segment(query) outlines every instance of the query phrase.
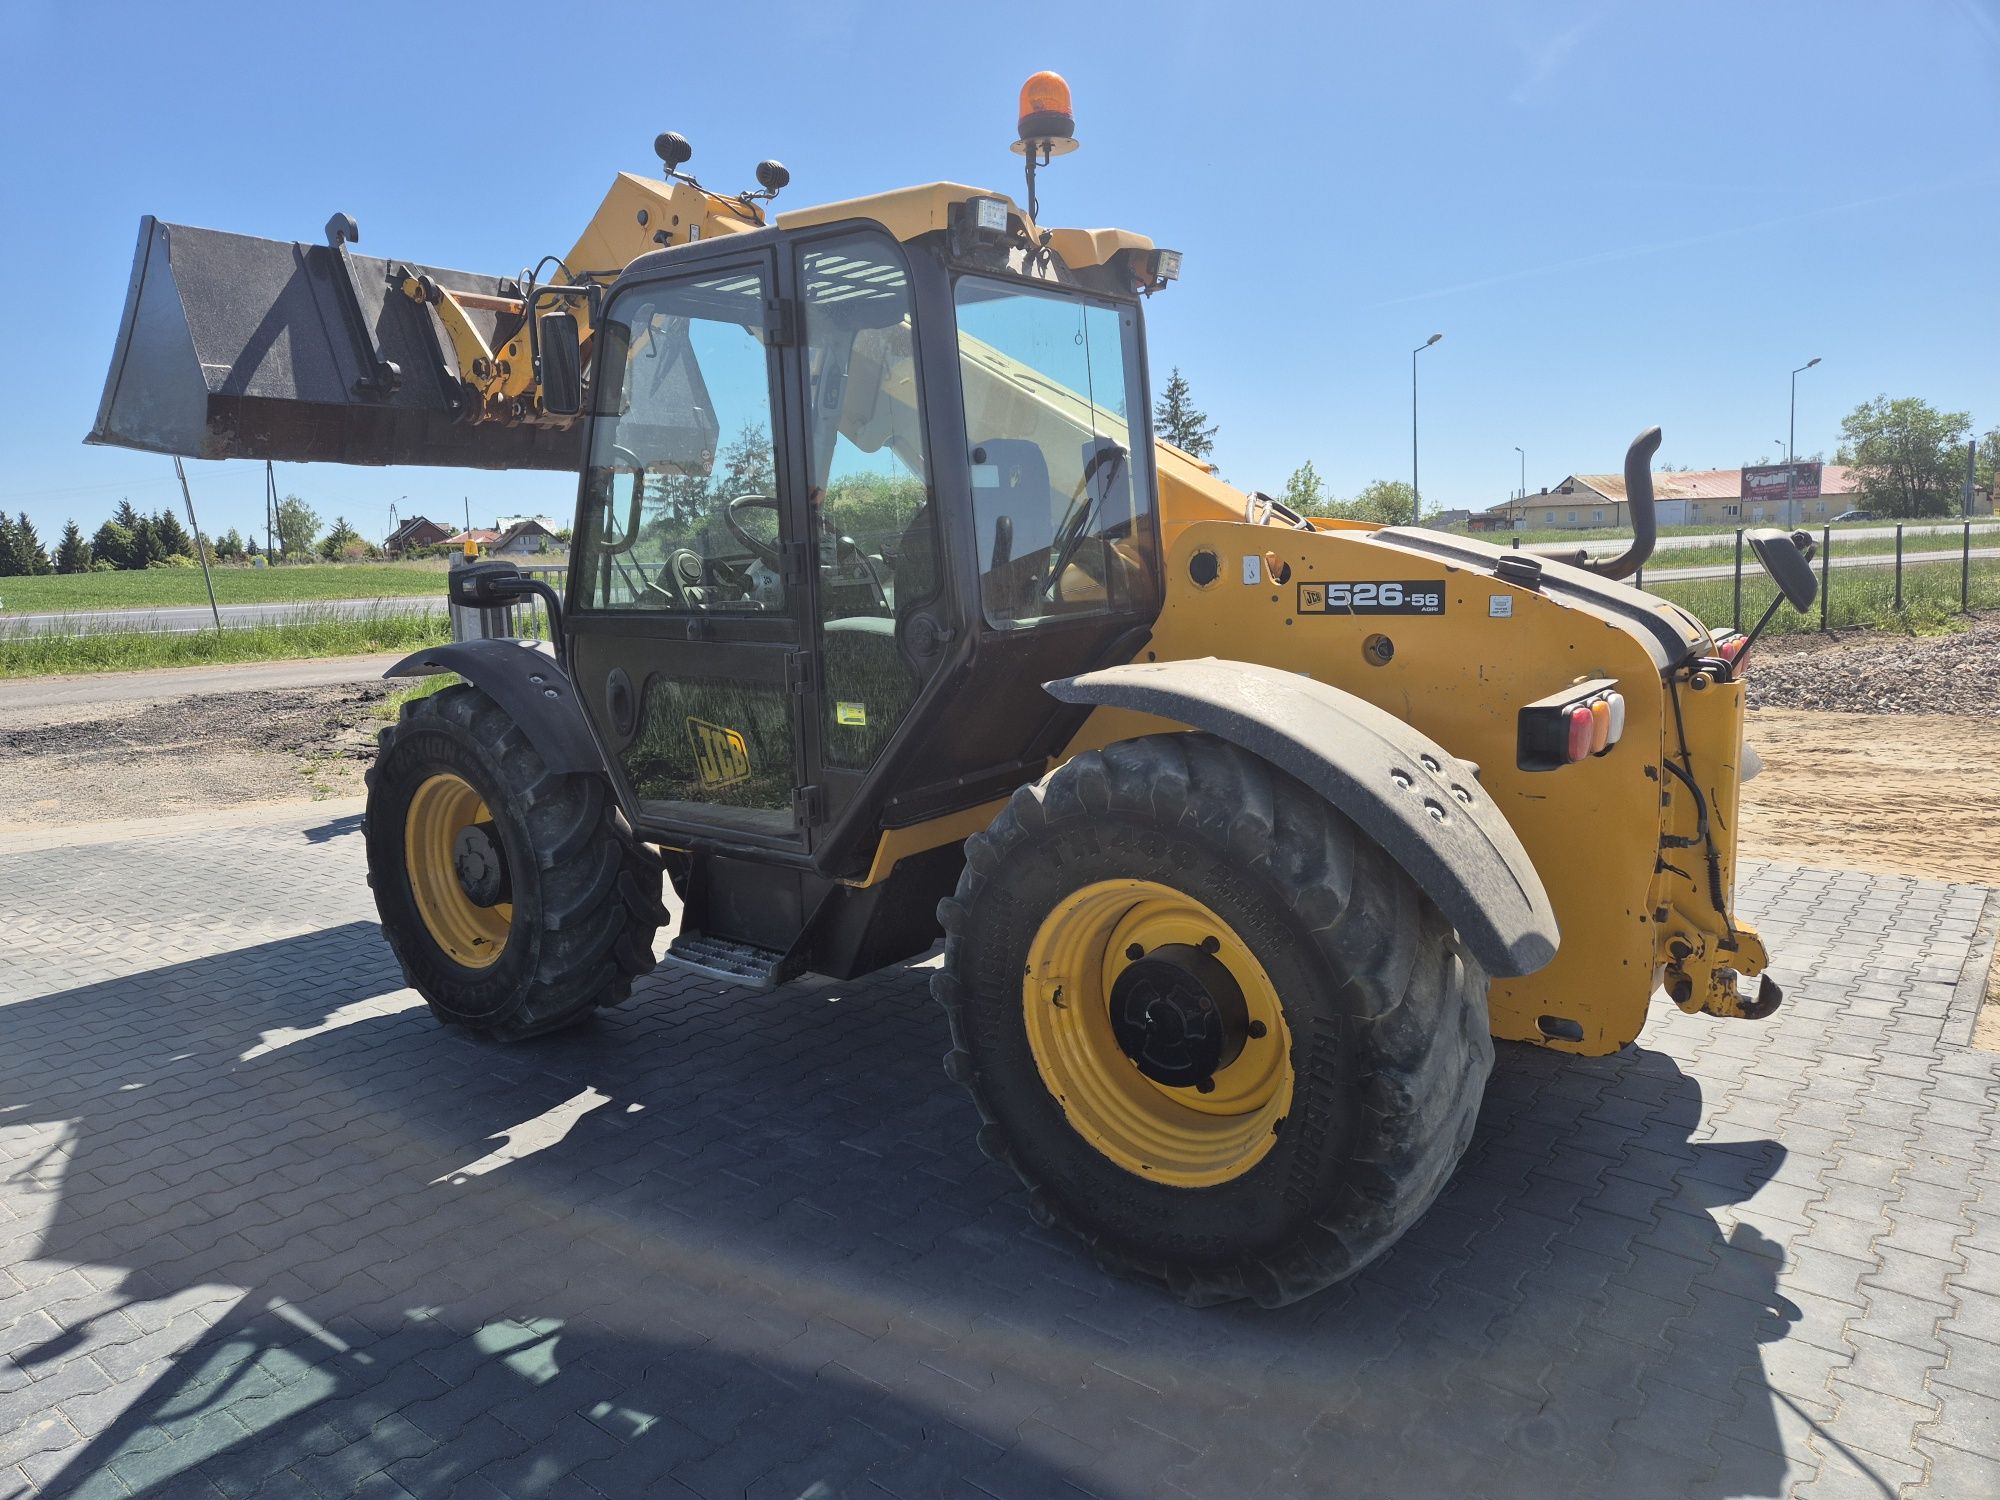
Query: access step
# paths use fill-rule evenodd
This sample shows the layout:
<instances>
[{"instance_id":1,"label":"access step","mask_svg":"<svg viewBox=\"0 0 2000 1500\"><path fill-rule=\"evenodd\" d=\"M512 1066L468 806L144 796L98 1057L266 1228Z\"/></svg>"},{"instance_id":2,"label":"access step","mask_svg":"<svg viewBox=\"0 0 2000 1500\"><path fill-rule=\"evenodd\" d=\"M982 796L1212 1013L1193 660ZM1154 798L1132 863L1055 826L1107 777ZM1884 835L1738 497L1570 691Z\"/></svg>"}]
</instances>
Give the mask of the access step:
<instances>
[{"instance_id":1,"label":"access step","mask_svg":"<svg viewBox=\"0 0 2000 1500\"><path fill-rule=\"evenodd\" d=\"M770 991L794 978L804 966L786 952L720 937L678 934L671 942L663 962L687 972L761 991Z\"/></svg>"}]
</instances>

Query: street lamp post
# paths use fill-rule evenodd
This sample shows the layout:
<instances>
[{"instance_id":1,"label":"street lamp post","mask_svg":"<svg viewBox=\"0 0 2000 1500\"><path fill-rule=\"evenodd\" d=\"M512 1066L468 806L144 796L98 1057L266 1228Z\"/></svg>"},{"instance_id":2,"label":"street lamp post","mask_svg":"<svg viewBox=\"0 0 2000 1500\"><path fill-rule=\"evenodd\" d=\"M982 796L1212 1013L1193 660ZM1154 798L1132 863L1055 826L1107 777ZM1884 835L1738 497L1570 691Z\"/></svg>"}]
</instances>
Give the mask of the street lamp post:
<instances>
[{"instance_id":1,"label":"street lamp post","mask_svg":"<svg viewBox=\"0 0 2000 1500\"><path fill-rule=\"evenodd\" d=\"M1514 449L1520 457L1520 487L1517 493L1517 499L1515 509L1515 521L1518 526L1520 508L1525 505L1525 454L1523 448L1519 445L1514 445Z\"/></svg>"},{"instance_id":2,"label":"street lamp post","mask_svg":"<svg viewBox=\"0 0 2000 1500\"><path fill-rule=\"evenodd\" d=\"M1412 351L1412 457L1413 525L1421 522L1421 499L1418 478L1418 434L1417 355L1440 341L1443 335L1435 332L1421 345Z\"/></svg>"},{"instance_id":3,"label":"street lamp post","mask_svg":"<svg viewBox=\"0 0 2000 1500\"><path fill-rule=\"evenodd\" d=\"M1795 502L1795 439L1796 417L1796 375L1821 363L1821 357L1815 356L1805 364L1791 372L1791 389L1790 418L1786 448L1787 456L1787 525L1796 525Z\"/></svg>"}]
</instances>

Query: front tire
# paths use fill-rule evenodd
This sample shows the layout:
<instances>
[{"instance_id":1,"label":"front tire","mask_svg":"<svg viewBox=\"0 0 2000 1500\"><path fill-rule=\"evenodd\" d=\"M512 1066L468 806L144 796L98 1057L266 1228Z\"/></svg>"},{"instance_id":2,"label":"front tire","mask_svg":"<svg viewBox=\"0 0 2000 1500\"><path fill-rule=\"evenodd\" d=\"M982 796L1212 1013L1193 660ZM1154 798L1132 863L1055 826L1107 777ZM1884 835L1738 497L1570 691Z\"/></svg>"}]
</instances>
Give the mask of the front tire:
<instances>
[{"instance_id":1,"label":"front tire","mask_svg":"<svg viewBox=\"0 0 2000 1500\"><path fill-rule=\"evenodd\" d=\"M369 873L384 934L406 977L440 1019L507 1042L558 1029L628 997L633 980L653 968L652 940L667 916L660 902L662 862L624 829L603 777L549 772L527 735L491 698L470 684L458 684L406 704L398 723L382 731L378 758L367 774L368 802L364 823Z\"/></svg>"},{"instance_id":2,"label":"front tire","mask_svg":"<svg viewBox=\"0 0 2000 1500\"><path fill-rule=\"evenodd\" d=\"M1081 755L1015 796L987 831L971 839L958 891L939 908L948 941L934 991L952 1020L947 1072L970 1090L983 1118L979 1146L1019 1174L1038 1222L1076 1231L1106 1268L1162 1282L1194 1306L1248 1297L1267 1307L1288 1303L1353 1274L1389 1247L1435 1199L1467 1145L1492 1062L1484 975L1440 912L1392 860L1314 792L1249 753L1204 734L1152 735Z\"/></svg>"}]
</instances>

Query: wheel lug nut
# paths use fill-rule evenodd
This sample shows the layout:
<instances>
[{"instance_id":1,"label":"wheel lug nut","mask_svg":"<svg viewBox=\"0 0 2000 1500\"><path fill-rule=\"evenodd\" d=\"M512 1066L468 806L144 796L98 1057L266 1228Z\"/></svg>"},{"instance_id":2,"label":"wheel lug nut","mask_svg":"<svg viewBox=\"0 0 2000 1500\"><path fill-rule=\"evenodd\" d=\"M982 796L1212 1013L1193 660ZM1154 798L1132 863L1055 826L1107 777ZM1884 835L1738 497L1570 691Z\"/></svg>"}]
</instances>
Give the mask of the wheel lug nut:
<instances>
[{"instance_id":1,"label":"wheel lug nut","mask_svg":"<svg viewBox=\"0 0 2000 1500\"><path fill-rule=\"evenodd\" d=\"M1209 954L1213 954L1219 950L1219 940L1212 935L1203 938L1200 945L1202 951Z\"/></svg>"},{"instance_id":2,"label":"wheel lug nut","mask_svg":"<svg viewBox=\"0 0 2000 1500\"><path fill-rule=\"evenodd\" d=\"M1253 1039L1261 1039L1267 1035L1267 1026L1260 1020L1252 1020L1247 1027L1247 1035Z\"/></svg>"},{"instance_id":3,"label":"wheel lug nut","mask_svg":"<svg viewBox=\"0 0 2000 1500\"><path fill-rule=\"evenodd\" d=\"M1133 943L1126 950L1126 956L1129 960L1136 961L1144 957L1145 951L1141 944Z\"/></svg>"},{"instance_id":4,"label":"wheel lug nut","mask_svg":"<svg viewBox=\"0 0 2000 1500\"><path fill-rule=\"evenodd\" d=\"M1214 1078L1206 1077L1197 1081L1195 1085L1197 1092L1205 1095L1213 1092L1215 1088Z\"/></svg>"}]
</instances>

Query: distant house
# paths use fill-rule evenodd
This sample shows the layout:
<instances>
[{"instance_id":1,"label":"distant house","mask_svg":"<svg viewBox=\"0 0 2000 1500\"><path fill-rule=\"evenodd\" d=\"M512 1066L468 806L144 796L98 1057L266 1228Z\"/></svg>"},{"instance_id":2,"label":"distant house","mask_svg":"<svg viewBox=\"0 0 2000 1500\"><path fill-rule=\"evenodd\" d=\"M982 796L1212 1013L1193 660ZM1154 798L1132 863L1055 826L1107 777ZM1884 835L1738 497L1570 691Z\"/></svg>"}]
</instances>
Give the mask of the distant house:
<instances>
[{"instance_id":1,"label":"distant house","mask_svg":"<svg viewBox=\"0 0 2000 1500\"><path fill-rule=\"evenodd\" d=\"M1859 505L1859 477L1850 466L1801 462L1789 476L1784 465L1705 471L1659 471L1652 474L1658 525L1709 525L1721 529L1760 524L1794 526L1821 523ZM1500 503L1473 517L1474 530L1625 529L1630 523L1623 474L1571 474L1550 489Z\"/></svg>"},{"instance_id":2,"label":"distant house","mask_svg":"<svg viewBox=\"0 0 2000 1500\"><path fill-rule=\"evenodd\" d=\"M445 543L455 549L462 549L467 540L471 540L479 551L488 551L499 538L501 534L498 530L489 528L474 528L455 533L445 538Z\"/></svg>"},{"instance_id":3,"label":"distant house","mask_svg":"<svg viewBox=\"0 0 2000 1500\"><path fill-rule=\"evenodd\" d=\"M491 555L508 557L537 556L564 552L564 545L547 526L535 518L516 522L497 537L487 549Z\"/></svg>"},{"instance_id":4,"label":"distant house","mask_svg":"<svg viewBox=\"0 0 2000 1500\"><path fill-rule=\"evenodd\" d=\"M419 549L434 546L444 542L450 534L449 529L422 516L414 516L400 523L384 542L383 549L388 556L400 557Z\"/></svg>"}]
</instances>

